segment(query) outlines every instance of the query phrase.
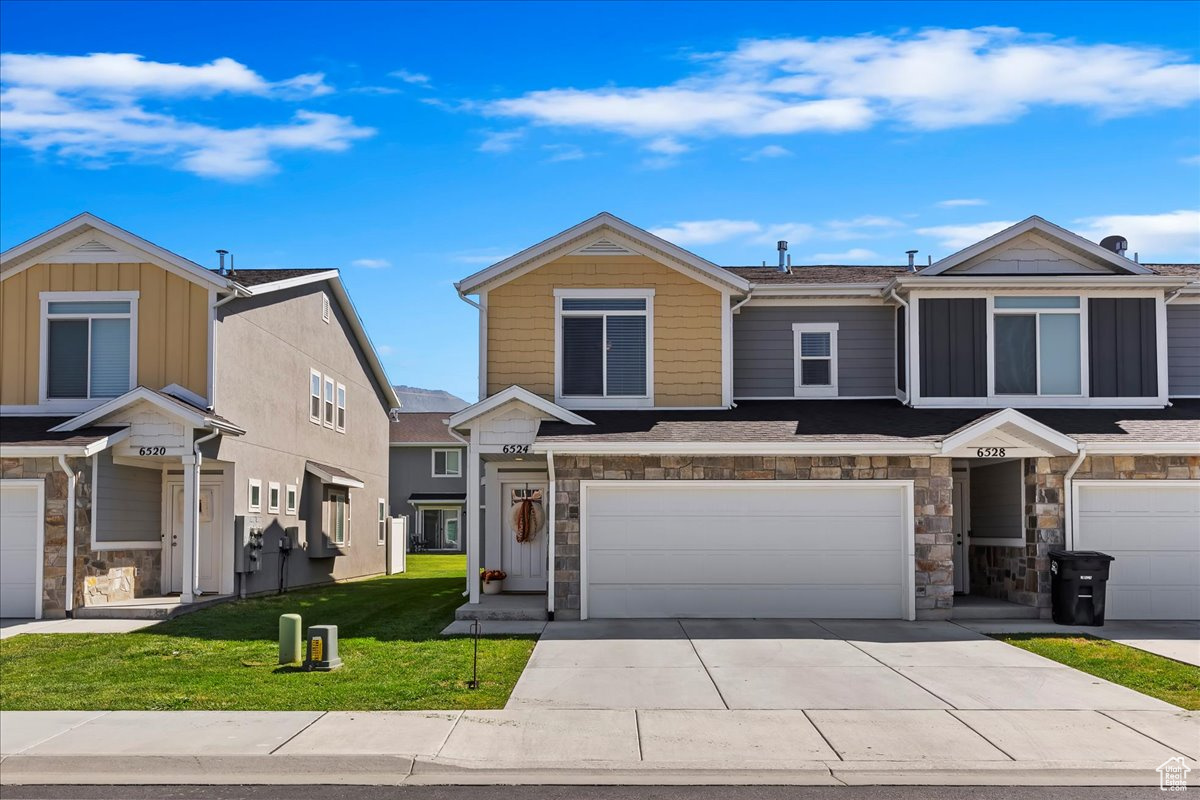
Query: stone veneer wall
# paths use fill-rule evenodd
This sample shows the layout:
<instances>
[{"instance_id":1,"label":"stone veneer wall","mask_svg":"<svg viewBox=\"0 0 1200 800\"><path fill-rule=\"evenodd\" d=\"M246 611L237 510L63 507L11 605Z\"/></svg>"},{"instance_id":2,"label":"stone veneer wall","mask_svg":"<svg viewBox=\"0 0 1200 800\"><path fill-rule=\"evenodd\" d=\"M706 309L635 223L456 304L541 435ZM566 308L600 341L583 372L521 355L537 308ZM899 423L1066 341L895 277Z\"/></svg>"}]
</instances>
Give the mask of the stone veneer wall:
<instances>
[{"instance_id":1,"label":"stone veneer wall","mask_svg":"<svg viewBox=\"0 0 1200 800\"><path fill-rule=\"evenodd\" d=\"M1049 550L1064 547L1065 535L1063 495L1065 475L1074 461L1073 457L1025 459L1025 524L1026 543L1024 548L973 546L970 553L971 592L1040 608L1044 617L1048 618L1051 604ZM1200 456L1089 456L1082 461L1072 481L1101 480L1135 480L1200 479Z\"/></svg>"},{"instance_id":2,"label":"stone veneer wall","mask_svg":"<svg viewBox=\"0 0 1200 800\"><path fill-rule=\"evenodd\" d=\"M75 572L74 607L160 594L161 554L160 549L96 551L91 550L92 460L87 458L67 458L68 466L77 473L75 513ZM7 458L0 461L0 474L6 479L43 479L45 484L43 579L42 594L43 616L48 618L65 617L66 579L66 532L68 479L55 458Z\"/></svg>"},{"instance_id":3,"label":"stone veneer wall","mask_svg":"<svg viewBox=\"0 0 1200 800\"><path fill-rule=\"evenodd\" d=\"M951 462L949 458L864 456L817 457L749 456L559 456L555 457L555 539L554 578L556 619L579 619L580 609L580 547L579 496L581 480L785 480L810 479L869 480L873 479L912 480L914 484L916 576L916 607L920 618L945 618L953 605L952 516Z\"/></svg>"}]
</instances>

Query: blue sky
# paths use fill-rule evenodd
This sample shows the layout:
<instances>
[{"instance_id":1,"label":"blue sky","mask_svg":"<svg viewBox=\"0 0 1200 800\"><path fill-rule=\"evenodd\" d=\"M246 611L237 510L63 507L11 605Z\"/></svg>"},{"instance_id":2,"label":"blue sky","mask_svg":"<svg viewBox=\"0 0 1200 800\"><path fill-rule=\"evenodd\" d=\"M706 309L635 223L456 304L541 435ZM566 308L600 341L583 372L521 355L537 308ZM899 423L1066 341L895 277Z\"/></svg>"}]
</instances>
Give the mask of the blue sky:
<instances>
[{"instance_id":1,"label":"blue sky","mask_svg":"<svg viewBox=\"0 0 1200 800\"><path fill-rule=\"evenodd\" d=\"M215 265L215 248L229 248L241 267L338 266L394 381L475 396L476 318L450 287L454 281L604 209L658 232L720 264L756 264L775 257L773 240L787 238L797 263L901 263L907 248L937 258L1034 212L1092 237L1121 232L1146 261L1200 260L1200 4L1194 3L462 3L5 3L0 8L0 48L3 52L0 245L7 248L85 209L205 265Z\"/></svg>"}]
</instances>

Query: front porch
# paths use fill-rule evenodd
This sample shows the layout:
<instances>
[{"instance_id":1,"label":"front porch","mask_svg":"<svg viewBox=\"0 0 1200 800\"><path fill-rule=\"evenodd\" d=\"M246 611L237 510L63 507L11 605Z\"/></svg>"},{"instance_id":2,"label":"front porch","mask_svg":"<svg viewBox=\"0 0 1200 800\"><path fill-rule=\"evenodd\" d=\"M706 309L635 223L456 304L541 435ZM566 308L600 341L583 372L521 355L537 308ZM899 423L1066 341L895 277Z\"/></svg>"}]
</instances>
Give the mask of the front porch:
<instances>
[{"instance_id":1,"label":"front porch","mask_svg":"<svg viewBox=\"0 0 1200 800\"><path fill-rule=\"evenodd\" d=\"M521 593L513 594L481 595L477 603L464 603L455 612L455 620L478 621L544 621L548 619L547 598L546 593Z\"/></svg>"}]
</instances>

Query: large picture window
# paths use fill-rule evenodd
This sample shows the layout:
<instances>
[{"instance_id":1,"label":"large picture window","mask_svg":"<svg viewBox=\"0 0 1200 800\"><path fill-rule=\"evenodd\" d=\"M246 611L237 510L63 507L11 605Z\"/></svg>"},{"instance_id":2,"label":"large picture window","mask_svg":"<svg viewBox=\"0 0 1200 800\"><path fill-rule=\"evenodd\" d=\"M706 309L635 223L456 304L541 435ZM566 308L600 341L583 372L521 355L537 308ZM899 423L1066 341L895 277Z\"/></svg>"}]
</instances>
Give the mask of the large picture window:
<instances>
[{"instance_id":1,"label":"large picture window","mask_svg":"<svg viewBox=\"0 0 1200 800\"><path fill-rule=\"evenodd\" d=\"M996 296L993 301L993 354L995 395L1078 396L1082 393L1081 365L1082 361L1080 299L1076 296Z\"/></svg>"},{"instance_id":2,"label":"large picture window","mask_svg":"<svg viewBox=\"0 0 1200 800\"><path fill-rule=\"evenodd\" d=\"M635 290L640 296L626 296L622 292L610 296L560 296L559 301L559 394L561 398L590 399L649 399L651 352L651 292Z\"/></svg>"},{"instance_id":3,"label":"large picture window","mask_svg":"<svg viewBox=\"0 0 1200 800\"><path fill-rule=\"evenodd\" d=\"M89 293L84 297L71 293L44 293L42 297L44 342L43 355L43 398L47 400L80 400L116 397L130 390L134 381L136 338L136 296L126 293Z\"/></svg>"}]
</instances>

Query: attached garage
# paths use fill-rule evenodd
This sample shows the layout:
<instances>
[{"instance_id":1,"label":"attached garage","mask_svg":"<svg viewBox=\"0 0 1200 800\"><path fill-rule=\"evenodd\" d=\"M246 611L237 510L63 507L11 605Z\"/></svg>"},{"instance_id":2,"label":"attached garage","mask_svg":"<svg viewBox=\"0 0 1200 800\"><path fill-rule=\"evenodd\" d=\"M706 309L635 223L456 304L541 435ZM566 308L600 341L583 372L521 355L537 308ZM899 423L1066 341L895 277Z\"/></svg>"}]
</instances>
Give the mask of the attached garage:
<instances>
[{"instance_id":1,"label":"attached garage","mask_svg":"<svg viewBox=\"0 0 1200 800\"><path fill-rule=\"evenodd\" d=\"M914 618L914 538L911 482L882 480L730 481L613 481L582 481L580 487L582 615L586 618L696 617L767 617Z\"/></svg>"},{"instance_id":2,"label":"attached garage","mask_svg":"<svg viewBox=\"0 0 1200 800\"><path fill-rule=\"evenodd\" d=\"M1075 486L1075 549L1103 551L1114 556L1107 591L1106 618L1111 619L1200 619L1200 481L1076 481Z\"/></svg>"},{"instance_id":3,"label":"attached garage","mask_svg":"<svg viewBox=\"0 0 1200 800\"><path fill-rule=\"evenodd\" d=\"M41 616L41 575L43 528L43 499L44 483L40 480L2 480L0 484L0 618L37 618Z\"/></svg>"}]
</instances>

